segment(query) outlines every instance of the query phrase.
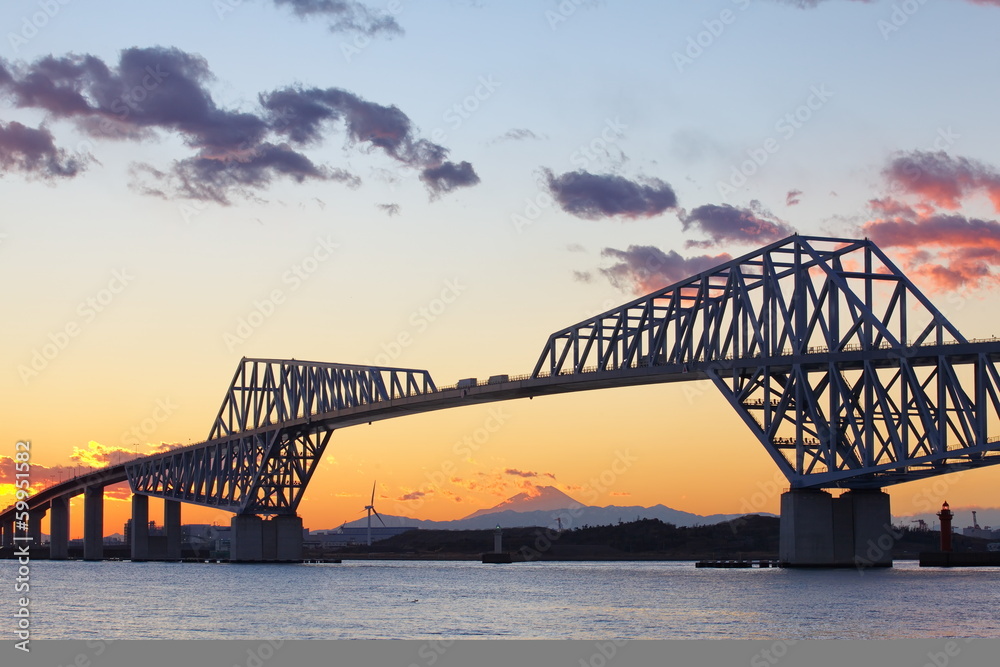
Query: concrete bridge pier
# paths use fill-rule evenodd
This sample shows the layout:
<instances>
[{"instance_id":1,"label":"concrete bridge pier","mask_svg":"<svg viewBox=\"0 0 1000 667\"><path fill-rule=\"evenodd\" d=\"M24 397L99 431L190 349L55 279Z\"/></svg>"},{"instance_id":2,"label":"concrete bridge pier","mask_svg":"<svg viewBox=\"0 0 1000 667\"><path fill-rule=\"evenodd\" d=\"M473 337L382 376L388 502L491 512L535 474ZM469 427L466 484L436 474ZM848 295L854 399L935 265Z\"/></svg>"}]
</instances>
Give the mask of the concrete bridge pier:
<instances>
[{"instance_id":1,"label":"concrete bridge pier","mask_svg":"<svg viewBox=\"0 0 1000 667\"><path fill-rule=\"evenodd\" d=\"M897 537L892 527L889 496L878 489L851 490L834 499L827 491L808 489L795 489L781 495L779 560L784 567L892 567L892 548Z\"/></svg>"},{"instance_id":2,"label":"concrete bridge pier","mask_svg":"<svg viewBox=\"0 0 1000 667\"><path fill-rule=\"evenodd\" d=\"M50 531L50 560L64 560L68 558L68 546L70 522L69 496L57 496L52 499L51 504Z\"/></svg>"},{"instance_id":3,"label":"concrete bridge pier","mask_svg":"<svg viewBox=\"0 0 1000 667\"><path fill-rule=\"evenodd\" d=\"M276 546L276 561L301 561L303 557L303 523L301 518L297 516L276 516L271 519L270 523L274 525Z\"/></svg>"},{"instance_id":4,"label":"concrete bridge pier","mask_svg":"<svg viewBox=\"0 0 1000 667\"><path fill-rule=\"evenodd\" d=\"M132 517L130 533L131 562L143 562L148 560L150 556L149 541L148 511L149 497L141 494L132 494Z\"/></svg>"},{"instance_id":5,"label":"concrete bridge pier","mask_svg":"<svg viewBox=\"0 0 1000 667\"><path fill-rule=\"evenodd\" d=\"M303 536L302 519L297 516L276 516L266 521L255 515L236 515L231 521L230 561L235 562L275 562L302 561L303 545Z\"/></svg>"},{"instance_id":6,"label":"concrete bridge pier","mask_svg":"<svg viewBox=\"0 0 1000 667\"><path fill-rule=\"evenodd\" d=\"M29 534L31 538L31 545L35 548L40 548L42 544L42 522L48 511L47 507L35 509L30 511L29 516Z\"/></svg>"},{"instance_id":7,"label":"concrete bridge pier","mask_svg":"<svg viewBox=\"0 0 1000 667\"><path fill-rule=\"evenodd\" d=\"M262 519L255 515L236 515L231 520L230 553L230 562L259 562L263 560Z\"/></svg>"},{"instance_id":8,"label":"concrete bridge pier","mask_svg":"<svg viewBox=\"0 0 1000 667\"><path fill-rule=\"evenodd\" d=\"M84 560L103 560L103 503L104 487L99 485L85 487L84 496Z\"/></svg>"},{"instance_id":9,"label":"concrete bridge pier","mask_svg":"<svg viewBox=\"0 0 1000 667\"><path fill-rule=\"evenodd\" d=\"M166 537L151 537L149 533L149 497L142 494L132 494L132 516L130 542L132 562L142 562L152 560L160 560L175 561L182 559L181 501L165 500L163 523Z\"/></svg>"},{"instance_id":10,"label":"concrete bridge pier","mask_svg":"<svg viewBox=\"0 0 1000 667\"><path fill-rule=\"evenodd\" d=\"M182 552L181 509L181 502L173 500L164 500L164 524L166 539L166 559L174 561L181 560Z\"/></svg>"}]
</instances>

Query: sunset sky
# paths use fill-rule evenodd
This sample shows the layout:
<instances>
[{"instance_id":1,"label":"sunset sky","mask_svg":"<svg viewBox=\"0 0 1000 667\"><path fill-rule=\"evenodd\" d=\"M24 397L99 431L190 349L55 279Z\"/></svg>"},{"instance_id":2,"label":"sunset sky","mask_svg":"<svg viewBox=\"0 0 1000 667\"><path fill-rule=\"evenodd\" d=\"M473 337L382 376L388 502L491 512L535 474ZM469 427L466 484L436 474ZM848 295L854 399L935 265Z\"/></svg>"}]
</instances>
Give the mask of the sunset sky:
<instances>
[{"instance_id":1,"label":"sunset sky","mask_svg":"<svg viewBox=\"0 0 1000 667\"><path fill-rule=\"evenodd\" d=\"M426 368L440 386L462 378L530 372L550 332L791 233L873 238L970 338L1000 334L1000 135L997 130L1000 0L889 0L531 1L178 0L171 2L8 0L0 10L0 267L5 289L0 438L0 507L12 498L11 458L16 440L31 439L35 489L89 467L205 438L241 356ZM337 431L299 510L308 528L329 528L360 517L375 479L379 512L430 519L455 519L537 485L553 485L590 505L664 505L701 514L778 510L777 468L716 389L705 383L608 390L458 409ZM1000 469L891 488L894 515L923 512L947 499L953 508L996 507ZM128 490L109 490L105 532L119 532L129 513ZM184 505L184 522L228 522L231 514ZM82 496L74 499L73 537L81 535ZM630 462L624 474L607 473L623 453Z\"/></svg>"}]
</instances>

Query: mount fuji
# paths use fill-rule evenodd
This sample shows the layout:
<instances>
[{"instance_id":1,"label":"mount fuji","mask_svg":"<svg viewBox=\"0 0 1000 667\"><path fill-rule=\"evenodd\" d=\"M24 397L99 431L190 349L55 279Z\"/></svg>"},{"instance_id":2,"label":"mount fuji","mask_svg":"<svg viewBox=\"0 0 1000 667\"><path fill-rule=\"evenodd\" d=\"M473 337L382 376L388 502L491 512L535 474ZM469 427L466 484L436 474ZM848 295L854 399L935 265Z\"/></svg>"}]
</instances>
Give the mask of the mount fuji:
<instances>
[{"instance_id":1,"label":"mount fuji","mask_svg":"<svg viewBox=\"0 0 1000 667\"><path fill-rule=\"evenodd\" d=\"M567 494L552 486L538 486L532 492L522 492L503 501L492 507L478 510L461 519L446 521L421 520L403 516L381 515L387 526L408 526L429 529L451 529L455 530L486 529L497 526L506 527L540 526L544 527L569 529L586 525L606 525L643 518L656 519L679 526L709 525L737 518L743 514L715 514L705 516L674 509L660 504L651 507L610 505L602 507L584 505ZM345 524L350 527L360 527L365 525L364 519Z\"/></svg>"}]
</instances>

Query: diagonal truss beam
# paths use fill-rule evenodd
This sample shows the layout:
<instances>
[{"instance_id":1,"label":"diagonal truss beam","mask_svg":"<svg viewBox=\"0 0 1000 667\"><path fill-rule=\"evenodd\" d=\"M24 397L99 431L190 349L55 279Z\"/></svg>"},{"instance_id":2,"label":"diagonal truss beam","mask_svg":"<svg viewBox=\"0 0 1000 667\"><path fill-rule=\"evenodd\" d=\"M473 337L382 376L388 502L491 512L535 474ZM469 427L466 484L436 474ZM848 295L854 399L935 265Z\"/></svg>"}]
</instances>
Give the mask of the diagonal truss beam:
<instances>
[{"instance_id":1,"label":"diagonal truss beam","mask_svg":"<svg viewBox=\"0 0 1000 667\"><path fill-rule=\"evenodd\" d=\"M1000 409L1000 341L968 341L871 241L793 236L551 334L530 375L439 390L426 371L272 359L242 359L205 443L124 464L133 491L245 513L293 514L335 428L391 417L487 401L627 385L711 379L795 488L873 488L1000 462Z\"/></svg>"},{"instance_id":2,"label":"diagonal truss beam","mask_svg":"<svg viewBox=\"0 0 1000 667\"><path fill-rule=\"evenodd\" d=\"M871 241L793 236L552 334L533 369L532 377L677 363L709 362L735 358L785 357L817 350L866 350L967 340Z\"/></svg>"},{"instance_id":3,"label":"diagonal truss beam","mask_svg":"<svg viewBox=\"0 0 1000 667\"><path fill-rule=\"evenodd\" d=\"M987 434L998 430L997 377L1000 343L972 345L871 241L793 236L552 334L537 361L531 377L571 377L679 367L693 379L706 376L713 381L795 487L878 487L962 468L998 463L999 444Z\"/></svg>"},{"instance_id":4,"label":"diagonal truss beam","mask_svg":"<svg viewBox=\"0 0 1000 667\"><path fill-rule=\"evenodd\" d=\"M209 435L210 440L283 423L293 419L358 407L437 391L429 372L421 370L287 360L242 358Z\"/></svg>"},{"instance_id":5,"label":"diagonal truss beam","mask_svg":"<svg viewBox=\"0 0 1000 667\"><path fill-rule=\"evenodd\" d=\"M142 460L135 465L125 467L133 492L217 508L238 513L267 514L295 514L303 493L332 435L332 430L315 433L290 433L277 429L208 442L198 447Z\"/></svg>"},{"instance_id":6,"label":"diagonal truss beam","mask_svg":"<svg viewBox=\"0 0 1000 667\"><path fill-rule=\"evenodd\" d=\"M313 416L329 417L343 411L390 404L400 399L430 394L438 391L428 372L420 370L285 360L244 358L240 362L206 442L126 464L126 472L133 492L249 514L294 514L305 490L332 435L333 428L310 426Z\"/></svg>"}]
</instances>

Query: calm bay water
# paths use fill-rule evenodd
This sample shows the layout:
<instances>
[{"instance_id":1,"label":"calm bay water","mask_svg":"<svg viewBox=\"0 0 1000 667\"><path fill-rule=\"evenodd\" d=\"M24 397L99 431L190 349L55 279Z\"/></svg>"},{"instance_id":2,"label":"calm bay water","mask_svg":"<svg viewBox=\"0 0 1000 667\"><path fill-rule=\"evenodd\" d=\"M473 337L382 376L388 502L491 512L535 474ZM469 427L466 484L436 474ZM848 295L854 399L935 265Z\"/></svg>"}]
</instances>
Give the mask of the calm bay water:
<instances>
[{"instance_id":1,"label":"calm bay water","mask_svg":"<svg viewBox=\"0 0 1000 667\"><path fill-rule=\"evenodd\" d=\"M476 562L356 561L323 565L248 565L106 562L98 563L34 561L31 568L32 638L122 639L383 638L428 639L467 638L888 638L953 636L1000 637L1000 616L997 612L1000 571L993 569L926 569L905 561L888 570L724 570L696 569L692 563L527 563L493 566ZM15 564L3 560L0 569L3 581L13 581ZM2 606L12 607L14 594L8 591Z\"/></svg>"}]
</instances>

